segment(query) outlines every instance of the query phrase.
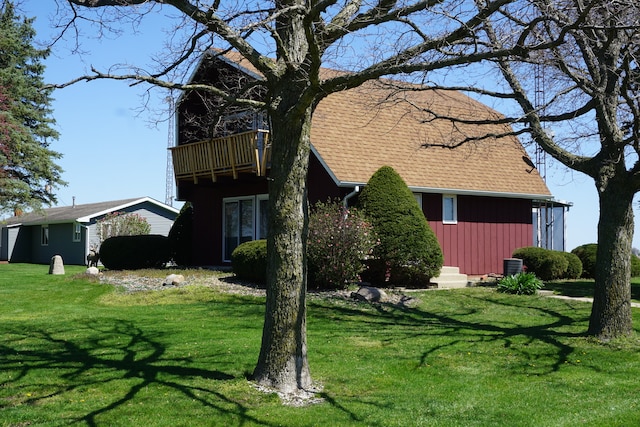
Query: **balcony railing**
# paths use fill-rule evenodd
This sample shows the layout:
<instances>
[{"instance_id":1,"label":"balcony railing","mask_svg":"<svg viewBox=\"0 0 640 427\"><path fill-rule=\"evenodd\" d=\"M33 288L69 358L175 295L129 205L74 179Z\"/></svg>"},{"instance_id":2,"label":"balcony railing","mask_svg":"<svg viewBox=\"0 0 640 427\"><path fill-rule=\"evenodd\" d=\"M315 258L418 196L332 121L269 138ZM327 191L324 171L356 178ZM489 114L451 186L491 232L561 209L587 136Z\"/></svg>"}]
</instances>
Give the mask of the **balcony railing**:
<instances>
[{"instance_id":1,"label":"balcony railing","mask_svg":"<svg viewBox=\"0 0 640 427\"><path fill-rule=\"evenodd\" d=\"M207 177L215 181L220 176L232 176L236 180L240 172L254 173L259 176L264 176L270 163L271 152L269 138L269 132L264 130L257 130L193 143L186 144L171 148L174 172L176 181L185 180L191 180L197 184L199 178Z\"/></svg>"}]
</instances>

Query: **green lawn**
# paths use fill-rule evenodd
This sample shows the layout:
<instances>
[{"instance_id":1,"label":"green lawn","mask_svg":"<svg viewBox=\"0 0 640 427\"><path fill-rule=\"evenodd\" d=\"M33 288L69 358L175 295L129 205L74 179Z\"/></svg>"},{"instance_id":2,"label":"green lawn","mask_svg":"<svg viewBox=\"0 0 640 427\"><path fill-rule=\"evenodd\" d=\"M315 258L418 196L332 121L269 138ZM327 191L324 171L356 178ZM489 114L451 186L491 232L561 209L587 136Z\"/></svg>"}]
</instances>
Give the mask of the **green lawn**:
<instances>
[{"instance_id":1,"label":"green lawn","mask_svg":"<svg viewBox=\"0 0 640 427\"><path fill-rule=\"evenodd\" d=\"M196 286L150 293L125 294L109 286L74 276L85 268L67 266L67 276L48 276L48 266L0 264L0 425L5 426L351 426L640 426L640 309L634 309L635 336L604 345L584 337L591 304L537 296L527 297L499 294L489 287L417 293L420 303L411 309L313 297L309 301L308 333L310 362L313 378L324 386L321 403L303 407L282 406L277 396L256 391L246 377L258 359L263 313L263 298L218 293L209 288Z\"/></svg>"}]
</instances>

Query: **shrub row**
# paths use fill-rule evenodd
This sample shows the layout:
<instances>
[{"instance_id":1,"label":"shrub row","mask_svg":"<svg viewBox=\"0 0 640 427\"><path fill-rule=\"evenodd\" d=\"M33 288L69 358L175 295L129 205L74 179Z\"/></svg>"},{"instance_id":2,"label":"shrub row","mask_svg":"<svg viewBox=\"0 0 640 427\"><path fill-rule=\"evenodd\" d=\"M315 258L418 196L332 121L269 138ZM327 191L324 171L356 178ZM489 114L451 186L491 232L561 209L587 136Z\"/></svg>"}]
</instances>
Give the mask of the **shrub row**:
<instances>
[{"instance_id":1,"label":"shrub row","mask_svg":"<svg viewBox=\"0 0 640 427\"><path fill-rule=\"evenodd\" d=\"M533 273L542 280L572 279L576 279L581 276L583 267L580 258L572 253L557 251L536 247L525 247L514 250L512 257L522 259L527 272Z\"/></svg>"},{"instance_id":2,"label":"shrub row","mask_svg":"<svg viewBox=\"0 0 640 427\"><path fill-rule=\"evenodd\" d=\"M597 243L591 243L579 246L570 251L577 256L581 261L583 266L582 277L587 278L595 278L596 257L597 251ZM630 259L631 263L631 276L636 277L640 276L640 258L632 254Z\"/></svg>"},{"instance_id":3,"label":"shrub row","mask_svg":"<svg viewBox=\"0 0 640 427\"><path fill-rule=\"evenodd\" d=\"M100 250L100 257L101 261L105 267L111 270L132 270L146 268L160 268L171 260L169 240L167 237L159 235L135 235L133 236L117 236L106 239L102 244Z\"/></svg>"}]
</instances>

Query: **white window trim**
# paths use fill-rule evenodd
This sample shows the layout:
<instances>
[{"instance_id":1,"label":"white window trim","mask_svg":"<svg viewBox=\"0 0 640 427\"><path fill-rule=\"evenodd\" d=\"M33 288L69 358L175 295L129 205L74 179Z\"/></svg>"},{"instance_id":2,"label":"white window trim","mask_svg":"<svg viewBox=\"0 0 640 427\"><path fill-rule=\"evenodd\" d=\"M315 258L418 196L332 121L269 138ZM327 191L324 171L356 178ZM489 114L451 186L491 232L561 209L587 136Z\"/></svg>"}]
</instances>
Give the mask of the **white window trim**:
<instances>
[{"instance_id":1,"label":"white window trim","mask_svg":"<svg viewBox=\"0 0 640 427\"><path fill-rule=\"evenodd\" d=\"M443 224L458 224L457 211L457 196L450 194L443 194L442 199L442 212ZM453 202L453 219L447 219L447 214L446 210L445 199L451 199Z\"/></svg>"},{"instance_id":2,"label":"white window trim","mask_svg":"<svg viewBox=\"0 0 640 427\"><path fill-rule=\"evenodd\" d=\"M72 239L73 242L80 242L82 238L82 225L79 223L74 223Z\"/></svg>"},{"instance_id":3,"label":"white window trim","mask_svg":"<svg viewBox=\"0 0 640 427\"><path fill-rule=\"evenodd\" d=\"M41 240L41 246L48 246L49 244L49 237L50 239L49 232L49 226L47 225L41 225L41 236L40 234Z\"/></svg>"}]
</instances>

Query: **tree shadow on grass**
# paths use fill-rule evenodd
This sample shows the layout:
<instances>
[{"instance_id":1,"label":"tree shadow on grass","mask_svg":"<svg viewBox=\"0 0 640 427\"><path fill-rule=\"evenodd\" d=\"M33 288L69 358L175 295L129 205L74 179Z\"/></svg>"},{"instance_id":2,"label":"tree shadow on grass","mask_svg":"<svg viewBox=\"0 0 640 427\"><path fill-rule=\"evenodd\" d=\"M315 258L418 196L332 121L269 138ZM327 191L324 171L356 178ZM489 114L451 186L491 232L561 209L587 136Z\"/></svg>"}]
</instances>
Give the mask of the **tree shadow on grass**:
<instances>
[{"instance_id":1,"label":"tree shadow on grass","mask_svg":"<svg viewBox=\"0 0 640 427\"><path fill-rule=\"evenodd\" d=\"M501 347L518 352L526 358L528 346L535 343L544 345L547 363L544 373L538 369L538 374L555 372L567 362L574 349L570 342L571 338L585 337L585 332L575 332L577 324L582 324L588 320L588 312L567 314L544 303L536 304L534 299L525 297L517 298L503 298L489 293L480 295L459 293L460 304L457 308L440 311L382 303L378 304L358 303L334 305L315 301L314 305L324 309L314 311L314 316L321 316L338 311L341 316L359 318L359 330L385 331L394 328L382 341L388 344L402 340L408 340L424 338L429 336L443 338L438 340L441 344L425 349L416 361L416 366L422 366L435 354L462 343L499 343ZM489 314L478 315L484 305L484 310L498 309L512 311L514 315L513 319L492 321ZM525 312L537 319L532 325L520 322L517 314Z\"/></svg>"},{"instance_id":2,"label":"tree shadow on grass","mask_svg":"<svg viewBox=\"0 0 640 427\"><path fill-rule=\"evenodd\" d=\"M150 386L162 386L175 390L190 399L214 410L240 420L240 424L247 422L258 425L271 425L249 415L245 406L214 390L215 386L207 387L196 385L190 380L199 379L215 381L232 380L236 378L224 372L189 366L193 361L188 358L171 358L166 356L166 348L153 333L146 333L132 322L115 319L99 319L101 321L80 326L71 331L58 330L53 333L48 329L32 329L1 327L0 332L10 338L0 342L0 369L4 372L13 372L12 379L4 384L17 383L22 380L42 381L43 389L53 390L41 395L30 397L24 404L36 404L40 401L73 392L81 392L102 387L123 388L123 393L117 395L109 402L81 416L75 417L68 422L84 422L90 426L98 426L98 417L132 402L140 392ZM130 379L139 380L132 385L124 387L119 383ZM67 337L79 334L83 337L74 340ZM45 373L45 371L62 372L57 374Z\"/></svg>"},{"instance_id":3,"label":"tree shadow on grass","mask_svg":"<svg viewBox=\"0 0 640 427\"><path fill-rule=\"evenodd\" d=\"M555 300L551 302L543 298L518 297L506 297L489 292L483 293L460 292L458 296L447 297L447 307L439 307L435 304L426 303L416 307L409 307L386 303L374 304L353 301L335 302L316 300L309 303L312 317L318 319L325 318L329 323L340 324L340 334L330 330L325 331L328 336L338 335L359 337L364 336L385 346L390 346L389 357L393 357L397 348L403 347L402 357L412 362L416 371L425 366L437 365L439 360L456 361L456 354L466 353L468 348L473 348L480 352L486 351L484 357L506 357L500 368L505 375L524 376L542 376L551 375L570 363L576 350L574 339L581 339L585 335L588 310ZM341 411L352 420L361 421L348 403L337 397L324 392L324 399L336 409ZM512 318L501 313L495 321L491 315L493 311L513 314ZM427 293L421 296L425 300L436 295ZM522 320L518 314L527 314L527 320ZM467 359L472 363L483 363L477 360ZM364 360L374 357L360 355ZM581 364L581 368L594 369L586 366ZM496 349L498 354L489 356ZM385 358L378 352L380 360ZM495 365L488 369L496 369Z\"/></svg>"}]
</instances>

